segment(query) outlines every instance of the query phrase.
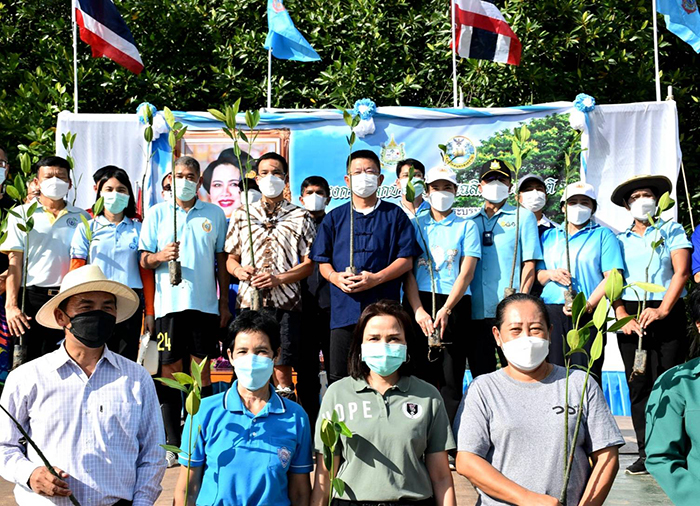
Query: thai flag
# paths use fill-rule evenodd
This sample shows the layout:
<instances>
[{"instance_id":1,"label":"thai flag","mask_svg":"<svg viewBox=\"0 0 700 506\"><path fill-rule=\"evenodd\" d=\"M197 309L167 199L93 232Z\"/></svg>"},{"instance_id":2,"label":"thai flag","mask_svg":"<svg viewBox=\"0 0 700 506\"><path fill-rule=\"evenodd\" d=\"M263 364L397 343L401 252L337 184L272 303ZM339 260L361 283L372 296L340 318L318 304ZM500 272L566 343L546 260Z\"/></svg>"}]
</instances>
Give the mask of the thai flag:
<instances>
[{"instance_id":1,"label":"thai flag","mask_svg":"<svg viewBox=\"0 0 700 506\"><path fill-rule=\"evenodd\" d=\"M80 29L80 39L91 46L93 57L106 56L137 75L143 70L144 66L132 35L128 27L111 0L75 0L76 21Z\"/></svg>"},{"instance_id":2,"label":"thai flag","mask_svg":"<svg viewBox=\"0 0 700 506\"><path fill-rule=\"evenodd\" d=\"M521 50L521 43L492 0L454 0L455 37L457 54L464 58L480 59L516 65L520 64Z\"/></svg>"}]
</instances>

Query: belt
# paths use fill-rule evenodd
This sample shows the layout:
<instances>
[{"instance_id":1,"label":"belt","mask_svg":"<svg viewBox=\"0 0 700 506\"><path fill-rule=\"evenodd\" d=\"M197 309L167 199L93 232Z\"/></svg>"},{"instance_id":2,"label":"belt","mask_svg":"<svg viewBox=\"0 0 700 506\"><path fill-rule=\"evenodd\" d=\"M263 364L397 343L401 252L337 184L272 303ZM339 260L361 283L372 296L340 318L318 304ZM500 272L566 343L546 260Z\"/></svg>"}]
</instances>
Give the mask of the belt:
<instances>
[{"instance_id":1,"label":"belt","mask_svg":"<svg viewBox=\"0 0 700 506\"><path fill-rule=\"evenodd\" d=\"M431 498L416 501L410 500L386 501L351 501L339 499L333 499L332 506L435 506L435 499L431 497Z\"/></svg>"},{"instance_id":2,"label":"belt","mask_svg":"<svg viewBox=\"0 0 700 506\"><path fill-rule=\"evenodd\" d=\"M131 506L133 505L133 501L122 499L115 503L114 504L113 506Z\"/></svg>"},{"instance_id":3,"label":"belt","mask_svg":"<svg viewBox=\"0 0 700 506\"><path fill-rule=\"evenodd\" d=\"M48 295L48 296L52 297L58 294L60 290L58 287L45 287L31 286L26 287L27 291Z\"/></svg>"}]
</instances>

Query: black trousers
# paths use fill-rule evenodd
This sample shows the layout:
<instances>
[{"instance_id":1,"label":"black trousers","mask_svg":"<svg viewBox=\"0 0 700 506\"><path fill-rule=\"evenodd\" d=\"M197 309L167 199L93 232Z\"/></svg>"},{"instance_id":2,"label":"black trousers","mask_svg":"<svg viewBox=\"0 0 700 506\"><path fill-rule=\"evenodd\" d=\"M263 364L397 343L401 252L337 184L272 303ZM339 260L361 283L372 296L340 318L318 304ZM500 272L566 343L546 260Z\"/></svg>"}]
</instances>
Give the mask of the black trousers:
<instances>
[{"instance_id":1,"label":"black trousers","mask_svg":"<svg viewBox=\"0 0 700 506\"><path fill-rule=\"evenodd\" d=\"M440 351L435 350L430 351L427 338L418 324L413 318L413 338L411 360L415 375L435 386L441 394L452 425L462 398L463 382L466 364L469 336L463 331L468 328L471 321L471 296L464 296L452 310L442 339L446 347ZM432 296L430 292L419 292L421 303L426 312L432 315ZM445 305L448 295L436 294L436 311ZM414 314L406 297L403 304L409 314ZM428 357L429 350L432 355Z\"/></svg>"},{"instance_id":2,"label":"black trousers","mask_svg":"<svg viewBox=\"0 0 700 506\"><path fill-rule=\"evenodd\" d=\"M643 349L647 350L647 362L645 375L637 375L630 381L634 361L635 351L638 346L638 336L634 334L629 336L621 333L617 334L619 348L622 356L630 394L632 420L641 457L646 457L645 448L645 413L646 405L656 379L667 370L684 362L688 351L689 342L684 301L680 298L665 319L655 321L646 328L646 332L642 342ZM637 302L625 302L626 311L631 315L635 315L637 311ZM657 308L661 301L649 301L646 306Z\"/></svg>"},{"instance_id":3,"label":"black trousers","mask_svg":"<svg viewBox=\"0 0 700 506\"><path fill-rule=\"evenodd\" d=\"M552 326L552 331L550 335L550 345L548 359L549 363L561 366L565 366L565 355L570 349L566 340L567 333L573 328L573 323L571 317L567 316L563 313L564 304L547 304L546 306ZM592 376L602 389L602 370L604 359L604 348L603 353L599 359L592 365L591 372ZM588 358L582 353L576 353L571 356L571 364L579 365L585 368L588 368ZM595 327L590 327L590 336L584 348L589 353L597 333ZM580 319L580 326L586 325L592 318L592 314L584 313ZM607 341L607 333L603 331L603 339L604 347Z\"/></svg>"},{"instance_id":4,"label":"black trousers","mask_svg":"<svg viewBox=\"0 0 700 506\"><path fill-rule=\"evenodd\" d=\"M495 321L492 317L487 319L473 320L470 326L470 331L466 332L469 344L467 350L468 365L473 378L483 374L487 374L496 370L498 365L497 358L503 368L507 365L507 361L501 350L497 345L492 331Z\"/></svg>"},{"instance_id":5,"label":"black trousers","mask_svg":"<svg viewBox=\"0 0 700 506\"><path fill-rule=\"evenodd\" d=\"M35 359L58 349L59 343L64 337L64 331L46 328L38 324L35 319L38 310L58 292L58 287L52 288L35 287L29 286L26 290L24 313L31 318L30 323L30 329L26 331L23 337L25 345L27 346L27 361ZM22 295L22 289L20 288L18 296L18 306L21 307Z\"/></svg>"},{"instance_id":6,"label":"black trousers","mask_svg":"<svg viewBox=\"0 0 700 506\"><path fill-rule=\"evenodd\" d=\"M327 372L329 385L334 382L348 376L348 360L355 324L349 326L331 329L330 334L329 356Z\"/></svg>"},{"instance_id":7,"label":"black trousers","mask_svg":"<svg viewBox=\"0 0 700 506\"><path fill-rule=\"evenodd\" d=\"M309 303L305 299L302 304L302 315L299 366L297 370L297 383L296 388L298 400L306 412L313 427L316 422L320 406L320 383L319 372L320 368L319 351L323 353L325 363L327 368L329 363L330 323L330 308L320 308L317 304Z\"/></svg>"},{"instance_id":8,"label":"black trousers","mask_svg":"<svg viewBox=\"0 0 700 506\"><path fill-rule=\"evenodd\" d=\"M112 351L133 361L136 361L138 354L139 342L142 328L144 304L143 299L142 290L135 290L139 296L140 302L138 309L129 319L116 325L112 336L106 343L108 348Z\"/></svg>"}]
</instances>

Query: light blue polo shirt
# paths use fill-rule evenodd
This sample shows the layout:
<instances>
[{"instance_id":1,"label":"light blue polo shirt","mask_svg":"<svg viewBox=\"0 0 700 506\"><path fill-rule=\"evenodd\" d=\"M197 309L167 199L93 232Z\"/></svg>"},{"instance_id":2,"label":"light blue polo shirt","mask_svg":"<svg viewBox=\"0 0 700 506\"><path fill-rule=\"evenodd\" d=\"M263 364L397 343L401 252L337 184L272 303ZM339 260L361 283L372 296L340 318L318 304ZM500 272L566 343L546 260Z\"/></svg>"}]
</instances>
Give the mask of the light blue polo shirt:
<instances>
[{"instance_id":1,"label":"light blue polo shirt","mask_svg":"<svg viewBox=\"0 0 700 506\"><path fill-rule=\"evenodd\" d=\"M105 216L101 215L88 222L92 231L92 239L90 246L89 263L98 265L108 279L122 283L133 289L143 289L139 268L139 256L138 246L141 227L141 223L126 217L118 224L113 224ZM85 224L80 222L72 239L70 254L72 258L87 259L88 241Z\"/></svg>"},{"instance_id":2,"label":"light blue polo shirt","mask_svg":"<svg viewBox=\"0 0 700 506\"><path fill-rule=\"evenodd\" d=\"M177 220L179 248L179 258L182 268L182 282L176 286L170 285L168 263L164 262L155 271L156 288L155 305L155 316L158 318L173 312L188 310L197 310L205 313L219 314L215 264L215 254L223 252L227 226L225 214L219 206L197 199L194 206L187 212L177 206ZM138 250L154 253L160 251L173 241L173 203L165 202L155 205L147 211L142 227Z\"/></svg>"},{"instance_id":3,"label":"light blue polo shirt","mask_svg":"<svg viewBox=\"0 0 700 506\"><path fill-rule=\"evenodd\" d=\"M664 243L656 249L649 270L649 282L668 288L673 275L673 268L671 258L671 252L678 249L692 249L692 244L688 239L682 226L674 221L657 220L657 224L660 228L659 237L664 239ZM626 230L620 233L617 237L621 245L624 263L624 269L623 274L626 284L637 281L645 282L645 270L651 258L651 245L656 239L658 229L648 226L643 237L632 231L633 224ZM638 301L633 289L629 288L623 292L622 298L626 301ZM657 293L647 293L647 300L662 300L666 291ZM640 300L644 300L644 292L637 288ZM687 293L685 288L680 296L684 298Z\"/></svg>"},{"instance_id":4,"label":"light blue polo shirt","mask_svg":"<svg viewBox=\"0 0 700 506\"><path fill-rule=\"evenodd\" d=\"M453 212L439 222L434 220L430 212L425 212L417 216L413 221L417 240L423 252L414 262L414 271L419 291L431 292L431 281L429 267L429 260L425 252L426 245L425 240L432 256L437 293L449 295L454 284L459 274L461 263L464 257L481 258L480 236L477 228L473 221L458 216ZM472 295L468 286L465 295Z\"/></svg>"},{"instance_id":5,"label":"light blue polo shirt","mask_svg":"<svg viewBox=\"0 0 700 506\"><path fill-rule=\"evenodd\" d=\"M502 300L505 288L509 286L515 240L516 208L506 202L490 219L482 207L479 212L467 218L475 222L481 239L484 230L493 232L493 246L482 246L481 260L477 264L473 281L470 286L472 295L472 319L494 318L497 305ZM536 217L531 211L520 207L519 243L513 287L517 290L520 284L519 274L522 262L543 259Z\"/></svg>"},{"instance_id":6,"label":"light blue polo shirt","mask_svg":"<svg viewBox=\"0 0 700 506\"><path fill-rule=\"evenodd\" d=\"M303 474L313 472L311 431L308 416L296 402L280 398L272 387L270 400L257 415L253 415L244 405L238 392L237 381L225 392L203 399L198 413L193 418L188 416L182 435L182 451L179 455L179 463L186 467L190 426L192 422L193 444L191 467L204 467L202 483L196 504L204 506L259 505L282 506L291 505L288 496L288 473ZM197 438L198 426L201 430Z\"/></svg>"}]
</instances>

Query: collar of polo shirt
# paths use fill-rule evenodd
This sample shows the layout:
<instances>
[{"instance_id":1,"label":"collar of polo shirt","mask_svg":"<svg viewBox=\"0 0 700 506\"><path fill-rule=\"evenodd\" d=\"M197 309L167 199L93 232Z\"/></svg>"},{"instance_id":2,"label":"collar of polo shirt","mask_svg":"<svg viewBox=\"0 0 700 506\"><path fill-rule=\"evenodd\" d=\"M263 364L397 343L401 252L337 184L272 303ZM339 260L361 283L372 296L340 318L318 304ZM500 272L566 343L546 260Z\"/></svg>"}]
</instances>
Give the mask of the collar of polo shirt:
<instances>
[{"instance_id":1,"label":"collar of polo shirt","mask_svg":"<svg viewBox=\"0 0 700 506\"><path fill-rule=\"evenodd\" d=\"M223 399L223 405L225 409L235 413L244 413L248 410L244 405L237 389L238 380L235 380L233 384L230 386ZM270 413L278 414L283 413L286 411L284 404L282 400L272 387L270 387L271 393L270 397L264 408L255 416L265 416Z\"/></svg>"},{"instance_id":2,"label":"collar of polo shirt","mask_svg":"<svg viewBox=\"0 0 700 506\"><path fill-rule=\"evenodd\" d=\"M411 376L401 376L396 384L397 385L392 386L389 390L396 388L404 393L408 392L410 385L411 380ZM353 378L353 382L354 386L356 392L360 392L368 389L373 390L366 380L365 378L357 379Z\"/></svg>"}]
</instances>

